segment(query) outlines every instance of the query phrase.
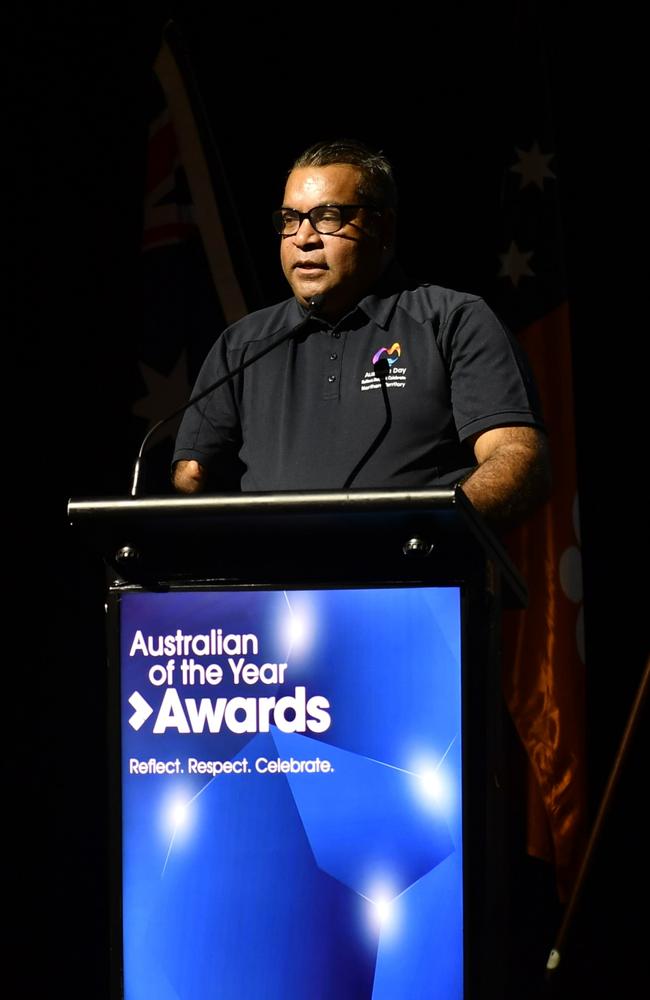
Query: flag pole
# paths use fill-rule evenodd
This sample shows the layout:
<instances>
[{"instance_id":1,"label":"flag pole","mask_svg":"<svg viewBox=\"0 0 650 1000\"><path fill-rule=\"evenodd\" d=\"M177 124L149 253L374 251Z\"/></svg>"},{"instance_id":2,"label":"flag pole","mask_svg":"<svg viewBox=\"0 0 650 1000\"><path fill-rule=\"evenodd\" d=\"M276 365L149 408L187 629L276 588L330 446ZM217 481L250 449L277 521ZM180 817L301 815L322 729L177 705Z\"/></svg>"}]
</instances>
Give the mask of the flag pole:
<instances>
[{"instance_id":1,"label":"flag pole","mask_svg":"<svg viewBox=\"0 0 650 1000\"><path fill-rule=\"evenodd\" d=\"M573 885L561 923L546 963L546 980L550 981L561 962L565 942L595 851L629 748L647 692L650 669L650 656L646 663L631 711L609 776L575 881Z\"/></svg>"}]
</instances>

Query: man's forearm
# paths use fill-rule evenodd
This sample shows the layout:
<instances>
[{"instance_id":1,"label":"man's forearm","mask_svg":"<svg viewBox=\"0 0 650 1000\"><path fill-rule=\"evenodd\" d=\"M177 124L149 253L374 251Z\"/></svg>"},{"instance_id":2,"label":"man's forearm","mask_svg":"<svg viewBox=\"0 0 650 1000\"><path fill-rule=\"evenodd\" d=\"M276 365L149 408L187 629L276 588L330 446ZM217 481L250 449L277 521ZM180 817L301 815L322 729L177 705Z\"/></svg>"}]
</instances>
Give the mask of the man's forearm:
<instances>
[{"instance_id":1,"label":"man's forearm","mask_svg":"<svg viewBox=\"0 0 650 1000\"><path fill-rule=\"evenodd\" d=\"M476 509L495 527L508 528L524 518L536 507L547 499L550 491L550 465L545 437L541 433L532 431L529 435L504 435L502 442L491 450L462 485L463 490Z\"/></svg>"}]
</instances>

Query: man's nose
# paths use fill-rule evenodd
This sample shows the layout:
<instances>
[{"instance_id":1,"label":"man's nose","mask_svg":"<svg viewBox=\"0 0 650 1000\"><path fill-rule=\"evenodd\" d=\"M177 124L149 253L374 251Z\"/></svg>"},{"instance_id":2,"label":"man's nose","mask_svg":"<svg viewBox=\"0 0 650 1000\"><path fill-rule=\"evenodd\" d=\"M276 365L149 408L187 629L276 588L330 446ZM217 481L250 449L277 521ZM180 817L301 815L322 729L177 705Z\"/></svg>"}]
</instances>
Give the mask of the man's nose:
<instances>
[{"instance_id":1,"label":"man's nose","mask_svg":"<svg viewBox=\"0 0 650 1000\"><path fill-rule=\"evenodd\" d=\"M294 243L300 247L312 244L317 245L322 243L321 236L313 226L308 217L306 217L301 220L298 231L294 234L293 239Z\"/></svg>"}]
</instances>

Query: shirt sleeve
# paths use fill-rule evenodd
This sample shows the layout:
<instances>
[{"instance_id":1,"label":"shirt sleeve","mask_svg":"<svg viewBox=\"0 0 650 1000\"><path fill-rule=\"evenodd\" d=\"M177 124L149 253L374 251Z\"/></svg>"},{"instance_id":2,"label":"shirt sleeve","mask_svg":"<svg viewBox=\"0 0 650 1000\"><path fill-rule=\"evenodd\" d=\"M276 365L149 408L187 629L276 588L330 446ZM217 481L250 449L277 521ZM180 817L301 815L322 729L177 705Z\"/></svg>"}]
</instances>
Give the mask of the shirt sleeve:
<instances>
[{"instance_id":1,"label":"shirt sleeve","mask_svg":"<svg viewBox=\"0 0 650 1000\"><path fill-rule=\"evenodd\" d=\"M450 314L441 331L440 344L450 375L452 410L457 431L461 441L485 430L500 426L526 425L544 429L544 425L539 397L528 361L522 349L513 336L482 299L475 299L457 306Z\"/></svg>"}]
</instances>

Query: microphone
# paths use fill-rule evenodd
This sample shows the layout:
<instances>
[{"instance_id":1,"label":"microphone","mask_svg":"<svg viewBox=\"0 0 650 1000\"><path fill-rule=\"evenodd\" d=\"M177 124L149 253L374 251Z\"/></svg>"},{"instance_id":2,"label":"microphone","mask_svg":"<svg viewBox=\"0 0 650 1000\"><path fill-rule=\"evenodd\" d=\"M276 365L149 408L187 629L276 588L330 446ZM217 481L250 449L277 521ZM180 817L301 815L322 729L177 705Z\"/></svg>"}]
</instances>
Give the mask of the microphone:
<instances>
[{"instance_id":1,"label":"microphone","mask_svg":"<svg viewBox=\"0 0 650 1000\"><path fill-rule=\"evenodd\" d=\"M392 423L392 412L386 384L386 377L390 369L389 363L384 355L374 363L373 368L376 376L379 380L385 409L385 419L375 438L348 476L343 485L343 489L349 489L359 473L379 447L391 429Z\"/></svg>"},{"instance_id":2,"label":"microphone","mask_svg":"<svg viewBox=\"0 0 650 1000\"><path fill-rule=\"evenodd\" d=\"M227 374L218 379L201 392L190 398L188 402L157 422L147 433L142 441L134 467L130 496L136 498L139 494L139 487L145 449L151 437L159 428L179 415L206 396L234 378L265 355L301 332L311 319L321 308L325 297L324 293L310 297L308 311L302 320L279 338Z\"/></svg>"},{"instance_id":3,"label":"microphone","mask_svg":"<svg viewBox=\"0 0 650 1000\"><path fill-rule=\"evenodd\" d=\"M375 376L379 378L383 386L383 381L389 372L390 368L388 361L385 355L382 355L373 365Z\"/></svg>"}]
</instances>

